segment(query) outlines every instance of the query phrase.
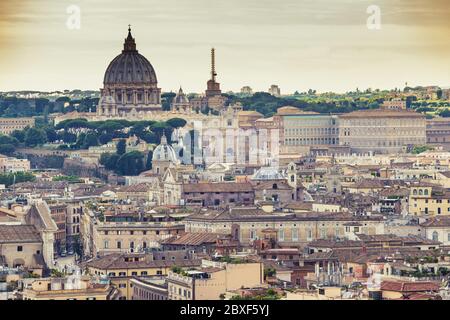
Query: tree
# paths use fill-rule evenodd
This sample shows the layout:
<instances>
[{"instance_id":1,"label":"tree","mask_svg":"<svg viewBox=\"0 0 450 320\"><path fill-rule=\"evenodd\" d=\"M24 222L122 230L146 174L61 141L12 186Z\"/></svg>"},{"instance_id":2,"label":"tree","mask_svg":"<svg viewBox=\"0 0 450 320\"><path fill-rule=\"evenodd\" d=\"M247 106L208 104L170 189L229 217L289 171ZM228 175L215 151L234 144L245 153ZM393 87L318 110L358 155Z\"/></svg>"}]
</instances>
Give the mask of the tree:
<instances>
[{"instance_id":1,"label":"tree","mask_svg":"<svg viewBox=\"0 0 450 320\"><path fill-rule=\"evenodd\" d=\"M15 137L14 137L3 135L0 134L0 145L3 144L10 144L14 146L18 146L19 142Z\"/></svg>"},{"instance_id":2,"label":"tree","mask_svg":"<svg viewBox=\"0 0 450 320\"><path fill-rule=\"evenodd\" d=\"M12 155L15 151L15 149L14 145L10 144L1 144L0 147L0 154L8 155L8 156Z\"/></svg>"},{"instance_id":3,"label":"tree","mask_svg":"<svg viewBox=\"0 0 450 320\"><path fill-rule=\"evenodd\" d=\"M147 131L143 133L142 134L139 138L143 140L147 143L158 144L160 140L159 140L158 136L154 133L149 131Z\"/></svg>"},{"instance_id":4,"label":"tree","mask_svg":"<svg viewBox=\"0 0 450 320\"><path fill-rule=\"evenodd\" d=\"M65 131L64 130L62 134L63 135L59 134L59 138L65 142L66 143L75 143L77 140L77 136L75 134Z\"/></svg>"},{"instance_id":5,"label":"tree","mask_svg":"<svg viewBox=\"0 0 450 320\"><path fill-rule=\"evenodd\" d=\"M113 135L110 133L102 133L98 138L99 141L101 145L103 145L108 143L113 140Z\"/></svg>"},{"instance_id":6,"label":"tree","mask_svg":"<svg viewBox=\"0 0 450 320\"><path fill-rule=\"evenodd\" d=\"M169 111L171 108L171 104L173 99L176 95L175 93L171 92L167 93L163 93L161 96L161 100L162 108L164 111Z\"/></svg>"},{"instance_id":7,"label":"tree","mask_svg":"<svg viewBox=\"0 0 450 320\"><path fill-rule=\"evenodd\" d=\"M153 151L149 151L147 155L146 164L145 169L147 170L151 170L152 168L152 163Z\"/></svg>"},{"instance_id":8,"label":"tree","mask_svg":"<svg viewBox=\"0 0 450 320\"><path fill-rule=\"evenodd\" d=\"M75 149L79 149L82 148L83 144L84 146L84 140L85 142L86 134L84 133L80 133L82 134L79 134L76 140L76 143L73 145L71 146Z\"/></svg>"},{"instance_id":9,"label":"tree","mask_svg":"<svg viewBox=\"0 0 450 320\"><path fill-rule=\"evenodd\" d=\"M44 129L46 130L45 131L48 143L49 142L53 142L57 140L58 140L58 135L56 131L52 127L48 127Z\"/></svg>"},{"instance_id":10,"label":"tree","mask_svg":"<svg viewBox=\"0 0 450 320\"><path fill-rule=\"evenodd\" d=\"M14 184L14 182L17 183L26 182L35 180L35 176L32 174L28 172L18 172L16 173L0 174L0 184L4 184L8 187Z\"/></svg>"},{"instance_id":11,"label":"tree","mask_svg":"<svg viewBox=\"0 0 450 320\"><path fill-rule=\"evenodd\" d=\"M116 170L118 159L119 161L120 156L117 154L107 153L103 153L100 158L100 164L102 164L108 170Z\"/></svg>"},{"instance_id":12,"label":"tree","mask_svg":"<svg viewBox=\"0 0 450 320\"><path fill-rule=\"evenodd\" d=\"M25 137L25 133L26 129L22 130L16 130L12 132L10 136L16 139L21 143L24 143Z\"/></svg>"},{"instance_id":13,"label":"tree","mask_svg":"<svg viewBox=\"0 0 450 320\"><path fill-rule=\"evenodd\" d=\"M179 128L183 127L187 124L186 120L179 118L172 118L165 122L168 124L168 125L174 128Z\"/></svg>"},{"instance_id":14,"label":"tree","mask_svg":"<svg viewBox=\"0 0 450 320\"><path fill-rule=\"evenodd\" d=\"M126 141L124 139L120 139L122 140L119 140L116 146L116 151L118 155L122 155L126 153Z\"/></svg>"},{"instance_id":15,"label":"tree","mask_svg":"<svg viewBox=\"0 0 450 320\"><path fill-rule=\"evenodd\" d=\"M140 174L144 170L144 166L143 159L144 157L142 153L137 151L133 151L128 153L121 155L117 163L116 170L119 174L132 176Z\"/></svg>"},{"instance_id":16,"label":"tree","mask_svg":"<svg viewBox=\"0 0 450 320\"><path fill-rule=\"evenodd\" d=\"M36 146L44 144L47 140L47 136L44 130L35 128L32 128L28 129L25 135L25 145L29 147L36 147Z\"/></svg>"},{"instance_id":17,"label":"tree","mask_svg":"<svg viewBox=\"0 0 450 320\"><path fill-rule=\"evenodd\" d=\"M92 146L98 146L99 144L98 138L96 133L91 132L87 134L86 134L84 138L84 140L82 146L83 149L87 149Z\"/></svg>"},{"instance_id":18,"label":"tree","mask_svg":"<svg viewBox=\"0 0 450 320\"><path fill-rule=\"evenodd\" d=\"M450 117L450 110L446 109L442 111L438 114L442 117Z\"/></svg>"},{"instance_id":19,"label":"tree","mask_svg":"<svg viewBox=\"0 0 450 320\"><path fill-rule=\"evenodd\" d=\"M150 127L152 132L154 132L157 136L162 137L162 136L164 132L166 136L169 144L171 141L171 136L173 131L173 127L169 126L167 123L163 122L157 122Z\"/></svg>"}]
</instances>

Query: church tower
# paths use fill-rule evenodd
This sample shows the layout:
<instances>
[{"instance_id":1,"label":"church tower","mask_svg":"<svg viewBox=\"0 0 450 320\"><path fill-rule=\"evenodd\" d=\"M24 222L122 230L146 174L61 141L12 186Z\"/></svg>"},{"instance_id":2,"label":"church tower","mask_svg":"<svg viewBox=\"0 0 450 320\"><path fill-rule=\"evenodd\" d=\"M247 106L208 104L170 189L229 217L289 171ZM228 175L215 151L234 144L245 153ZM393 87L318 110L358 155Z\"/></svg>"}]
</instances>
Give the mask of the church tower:
<instances>
[{"instance_id":1,"label":"church tower","mask_svg":"<svg viewBox=\"0 0 450 320\"><path fill-rule=\"evenodd\" d=\"M212 97L216 96L221 95L220 83L216 82L217 72L216 74L215 63L215 50L213 47L211 50L211 78L207 83L206 97Z\"/></svg>"}]
</instances>

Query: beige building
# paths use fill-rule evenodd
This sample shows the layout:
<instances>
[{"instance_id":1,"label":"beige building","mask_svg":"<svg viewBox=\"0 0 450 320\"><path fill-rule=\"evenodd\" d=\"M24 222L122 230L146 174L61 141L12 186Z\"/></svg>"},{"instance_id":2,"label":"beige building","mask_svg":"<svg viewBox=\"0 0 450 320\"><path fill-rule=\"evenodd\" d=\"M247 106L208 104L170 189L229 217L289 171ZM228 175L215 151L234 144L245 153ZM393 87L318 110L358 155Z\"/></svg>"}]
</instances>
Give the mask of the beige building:
<instances>
[{"instance_id":1,"label":"beige building","mask_svg":"<svg viewBox=\"0 0 450 320\"><path fill-rule=\"evenodd\" d=\"M30 171L30 161L26 159L20 159L9 157L7 157L0 155L0 173L9 173L22 172L26 172Z\"/></svg>"},{"instance_id":2,"label":"beige building","mask_svg":"<svg viewBox=\"0 0 450 320\"><path fill-rule=\"evenodd\" d=\"M156 276L151 277L133 277L130 281L130 286L132 286L132 295L131 300L168 300L168 296L167 283L166 277Z\"/></svg>"},{"instance_id":3,"label":"beige building","mask_svg":"<svg viewBox=\"0 0 450 320\"><path fill-rule=\"evenodd\" d=\"M197 259L192 259L186 252L178 251L160 252L147 254L127 253L117 253L109 254L99 258L87 262L85 266L90 275L108 277L113 285L117 287L123 300L128 300L133 298L133 278L138 277L159 277L168 275L173 267L191 268L200 266L201 261Z\"/></svg>"},{"instance_id":4,"label":"beige building","mask_svg":"<svg viewBox=\"0 0 450 320\"><path fill-rule=\"evenodd\" d=\"M280 145L283 146L282 151L294 150L316 145L339 145L339 127L338 116L327 114L321 114L314 112L306 112L294 107L287 106L278 109L277 113L273 117L273 121L280 130L279 136L280 138Z\"/></svg>"},{"instance_id":5,"label":"beige building","mask_svg":"<svg viewBox=\"0 0 450 320\"><path fill-rule=\"evenodd\" d=\"M427 183L420 183L412 186L410 190L409 201L409 214L415 216L429 216L450 215L450 193L446 190L440 187L434 186Z\"/></svg>"},{"instance_id":6,"label":"beige building","mask_svg":"<svg viewBox=\"0 0 450 320\"><path fill-rule=\"evenodd\" d=\"M434 241L438 241L446 245L450 245L450 217L433 217L422 223L421 222L421 226L424 231L426 238Z\"/></svg>"},{"instance_id":7,"label":"beige building","mask_svg":"<svg viewBox=\"0 0 450 320\"><path fill-rule=\"evenodd\" d=\"M168 295L170 300L217 300L228 291L235 290L242 288L250 288L259 287L264 284L264 265L261 263L223 263L203 260L202 267L197 270L193 270L180 274L170 271L167 279L168 283Z\"/></svg>"},{"instance_id":8,"label":"beige building","mask_svg":"<svg viewBox=\"0 0 450 320\"><path fill-rule=\"evenodd\" d=\"M174 221L163 222L151 221L137 221L123 222L119 220L105 221L100 221L91 215L85 214L80 227L82 233L87 232L82 235L85 249L84 254L90 256L104 255L111 253L141 252L146 249L159 247L159 241L184 232L184 226L178 222Z\"/></svg>"},{"instance_id":9,"label":"beige building","mask_svg":"<svg viewBox=\"0 0 450 320\"><path fill-rule=\"evenodd\" d=\"M406 110L406 101L399 99L391 99L393 100L384 101L381 107L382 109L393 110Z\"/></svg>"},{"instance_id":10,"label":"beige building","mask_svg":"<svg viewBox=\"0 0 450 320\"><path fill-rule=\"evenodd\" d=\"M0 134L9 135L13 132L17 130L22 130L27 127L34 127L35 125L35 119L33 118L0 118Z\"/></svg>"},{"instance_id":11,"label":"beige building","mask_svg":"<svg viewBox=\"0 0 450 320\"><path fill-rule=\"evenodd\" d=\"M268 213L258 209L249 207L243 208L226 209L217 211L209 210L205 212L189 216L184 220L186 232L201 233L207 232L207 233L230 234L237 239L244 245L251 245L255 239L263 239L267 230L273 230L277 235L277 242L283 245L301 246L313 240L320 239L348 238L354 236L353 232L371 235L382 234L384 231L384 222L382 216L377 216L357 217L350 214L336 213L324 213L310 212L302 214L294 214L278 212ZM349 223L357 224L359 228L351 230L347 228Z\"/></svg>"},{"instance_id":12,"label":"beige building","mask_svg":"<svg viewBox=\"0 0 450 320\"><path fill-rule=\"evenodd\" d=\"M344 114L339 116L339 141L341 145L348 146L355 152L365 152L372 151L382 153L397 153L402 151L404 147L415 145L423 145L427 143L426 134L426 121L424 115L412 111L400 110L389 110L377 109L375 110L362 110Z\"/></svg>"},{"instance_id":13,"label":"beige building","mask_svg":"<svg viewBox=\"0 0 450 320\"><path fill-rule=\"evenodd\" d=\"M281 95L281 91L278 85L270 85L272 86L268 89L268 93L276 97L280 97Z\"/></svg>"},{"instance_id":14,"label":"beige building","mask_svg":"<svg viewBox=\"0 0 450 320\"><path fill-rule=\"evenodd\" d=\"M20 267L24 267L38 274L42 274L42 270L46 267L43 257L43 242L39 232L33 225L0 225L0 266L4 266L12 268Z\"/></svg>"},{"instance_id":15,"label":"beige building","mask_svg":"<svg viewBox=\"0 0 450 320\"><path fill-rule=\"evenodd\" d=\"M107 284L98 284L90 282L89 278L86 278L78 276L71 276L67 278L49 278L35 279L25 282L22 296L23 300L110 300L114 295L115 288Z\"/></svg>"}]
</instances>

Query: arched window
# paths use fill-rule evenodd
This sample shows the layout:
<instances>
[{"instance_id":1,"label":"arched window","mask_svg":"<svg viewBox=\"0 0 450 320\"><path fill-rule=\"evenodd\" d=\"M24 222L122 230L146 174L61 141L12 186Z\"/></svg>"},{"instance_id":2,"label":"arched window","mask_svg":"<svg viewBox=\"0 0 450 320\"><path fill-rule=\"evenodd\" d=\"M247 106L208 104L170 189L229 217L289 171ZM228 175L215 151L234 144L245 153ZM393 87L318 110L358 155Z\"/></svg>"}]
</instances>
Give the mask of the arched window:
<instances>
[{"instance_id":1,"label":"arched window","mask_svg":"<svg viewBox=\"0 0 450 320\"><path fill-rule=\"evenodd\" d=\"M438 235L437 231L434 231L432 234L432 240L434 241L438 241Z\"/></svg>"},{"instance_id":2,"label":"arched window","mask_svg":"<svg viewBox=\"0 0 450 320\"><path fill-rule=\"evenodd\" d=\"M419 189L419 195L423 195L423 190L421 189Z\"/></svg>"},{"instance_id":3,"label":"arched window","mask_svg":"<svg viewBox=\"0 0 450 320\"><path fill-rule=\"evenodd\" d=\"M413 195L417 195L417 189L414 189L413 191Z\"/></svg>"},{"instance_id":4,"label":"arched window","mask_svg":"<svg viewBox=\"0 0 450 320\"><path fill-rule=\"evenodd\" d=\"M424 195L428 195L429 193L428 189L425 189L424 191Z\"/></svg>"}]
</instances>

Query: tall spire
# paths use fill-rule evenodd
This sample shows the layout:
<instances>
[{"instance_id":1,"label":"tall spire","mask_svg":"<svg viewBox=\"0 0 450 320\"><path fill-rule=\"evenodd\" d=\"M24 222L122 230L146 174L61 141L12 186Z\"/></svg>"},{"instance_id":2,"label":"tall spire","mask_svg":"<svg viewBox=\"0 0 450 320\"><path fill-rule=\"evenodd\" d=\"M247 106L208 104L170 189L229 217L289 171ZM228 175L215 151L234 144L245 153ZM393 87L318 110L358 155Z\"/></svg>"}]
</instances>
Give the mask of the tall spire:
<instances>
[{"instance_id":1,"label":"tall spire","mask_svg":"<svg viewBox=\"0 0 450 320\"><path fill-rule=\"evenodd\" d=\"M126 39L125 38L124 48L123 52L137 52L136 47L135 39L132 37L131 30L131 25L129 25L128 31L128 35Z\"/></svg>"},{"instance_id":2,"label":"tall spire","mask_svg":"<svg viewBox=\"0 0 450 320\"><path fill-rule=\"evenodd\" d=\"M216 81L216 78L217 74L215 68L215 48L212 48L211 51L211 79L212 81Z\"/></svg>"},{"instance_id":3,"label":"tall spire","mask_svg":"<svg viewBox=\"0 0 450 320\"><path fill-rule=\"evenodd\" d=\"M161 138L161 145L165 145L169 144L167 142L167 138L165 134L165 130L163 130L163 134Z\"/></svg>"}]
</instances>

